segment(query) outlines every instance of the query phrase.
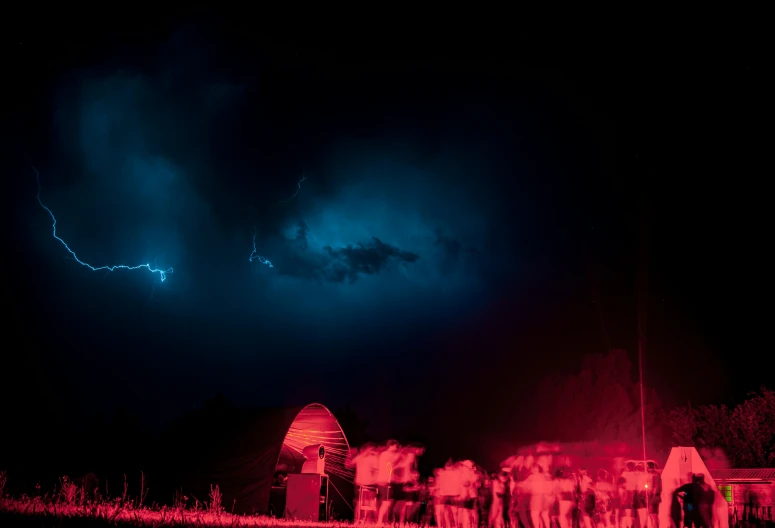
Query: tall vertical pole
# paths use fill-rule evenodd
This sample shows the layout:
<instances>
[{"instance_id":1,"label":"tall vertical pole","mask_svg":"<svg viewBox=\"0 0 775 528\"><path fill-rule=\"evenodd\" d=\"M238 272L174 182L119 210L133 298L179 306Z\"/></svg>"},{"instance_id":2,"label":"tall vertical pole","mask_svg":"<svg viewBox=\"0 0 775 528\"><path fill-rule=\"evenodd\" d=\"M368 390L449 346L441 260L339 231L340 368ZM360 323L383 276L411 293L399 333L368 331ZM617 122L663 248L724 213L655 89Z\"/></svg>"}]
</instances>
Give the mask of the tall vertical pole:
<instances>
[{"instance_id":1,"label":"tall vertical pole","mask_svg":"<svg viewBox=\"0 0 775 528\"><path fill-rule=\"evenodd\" d=\"M640 212L640 246L637 285L638 310L637 315L638 350L639 378L642 436L643 461L645 469L647 460L646 445L645 414L644 386L643 381L643 358L646 346L646 334L648 287L648 204L645 192L641 195Z\"/></svg>"}]
</instances>

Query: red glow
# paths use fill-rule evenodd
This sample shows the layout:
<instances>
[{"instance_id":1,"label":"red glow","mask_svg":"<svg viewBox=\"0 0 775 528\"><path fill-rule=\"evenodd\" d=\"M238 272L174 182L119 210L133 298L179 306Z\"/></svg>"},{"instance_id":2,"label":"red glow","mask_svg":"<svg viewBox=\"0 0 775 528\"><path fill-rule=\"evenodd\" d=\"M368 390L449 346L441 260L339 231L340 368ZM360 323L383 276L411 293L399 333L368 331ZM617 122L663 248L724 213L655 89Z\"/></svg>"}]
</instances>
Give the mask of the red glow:
<instances>
[{"instance_id":1,"label":"red glow","mask_svg":"<svg viewBox=\"0 0 775 528\"><path fill-rule=\"evenodd\" d=\"M325 469L326 473L337 476L349 481L354 479L354 470L344 466L349 455L350 447L345 435L334 416L325 406L318 404L312 404L307 406L296 416L285 437L277 465L277 471L281 468L287 469L288 473L300 472L305 460L304 449L310 446L316 446L323 445L325 449Z\"/></svg>"}]
</instances>

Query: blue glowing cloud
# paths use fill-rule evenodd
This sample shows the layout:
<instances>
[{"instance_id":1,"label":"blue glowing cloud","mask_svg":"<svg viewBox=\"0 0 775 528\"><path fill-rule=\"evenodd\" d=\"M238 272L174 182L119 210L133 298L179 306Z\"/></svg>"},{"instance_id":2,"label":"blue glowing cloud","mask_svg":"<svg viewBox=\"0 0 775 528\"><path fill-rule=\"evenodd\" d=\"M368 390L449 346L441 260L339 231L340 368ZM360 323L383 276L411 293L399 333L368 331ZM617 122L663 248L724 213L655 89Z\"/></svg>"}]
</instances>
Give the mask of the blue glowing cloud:
<instances>
[{"instance_id":1,"label":"blue glowing cloud","mask_svg":"<svg viewBox=\"0 0 775 528\"><path fill-rule=\"evenodd\" d=\"M418 254L403 250L385 243L375 236L366 242L358 242L339 247L328 245L320 246L316 249L310 249L309 226L302 221L297 226L295 236L289 240L285 248L285 260L287 267L279 270L280 275L287 275L291 277L338 283L347 282L351 284L356 282L360 276L377 274L391 265L408 264L416 262L419 258Z\"/></svg>"},{"instance_id":2,"label":"blue glowing cloud","mask_svg":"<svg viewBox=\"0 0 775 528\"><path fill-rule=\"evenodd\" d=\"M349 137L347 131L322 134L313 156L305 147L273 140L273 122L264 123L257 108L273 105L251 80L221 73L218 56L190 59L191 49L173 42L162 51L164 66L150 73L123 70L107 73L81 72L63 86L57 112L58 150L51 167L45 167L47 213L54 210L68 248L78 248L78 262L152 263L161 254L160 262L175 265L174 280L164 280L153 296L154 323L164 328L151 331L186 336L187 347L252 351L256 339L284 347L356 349L372 339L384 344L418 328L442 326L476 311L521 273L512 212L522 205L503 189L501 149L486 132L485 125L462 127L478 131L475 138L458 138L444 130L433 131L433 140L414 137L411 125L393 127L390 134L366 139ZM140 265L166 279L167 266ZM128 293L104 296L118 308ZM113 311L94 308L106 318ZM292 133L305 136L303 127Z\"/></svg>"}]
</instances>

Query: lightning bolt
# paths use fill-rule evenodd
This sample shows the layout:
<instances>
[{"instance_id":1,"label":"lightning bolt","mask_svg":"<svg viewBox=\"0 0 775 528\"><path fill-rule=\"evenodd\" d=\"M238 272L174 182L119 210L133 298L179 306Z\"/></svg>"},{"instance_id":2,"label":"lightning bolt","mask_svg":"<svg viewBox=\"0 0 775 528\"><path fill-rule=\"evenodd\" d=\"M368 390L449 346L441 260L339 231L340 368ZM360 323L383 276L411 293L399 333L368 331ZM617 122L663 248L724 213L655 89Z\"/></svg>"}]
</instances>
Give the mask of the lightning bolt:
<instances>
[{"instance_id":1,"label":"lightning bolt","mask_svg":"<svg viewBox=\"0 0 775 528\"><path fill-rule=\"evenodd\" d=\"M31 166L36 174L37 188L37 193L36 197L39 204L49 215L52 220L52 233L54 238L59 241L72 256L75 261L81 265L86 267L93 271L106 271L111 272L118 269L133 270L144 268L154 274L158 273L161 282L165 282L167 274L173 273L173 267L164 270L153 267L149 264L142 264L135 266L120 265L95 267L87 263L80 260L75 253L62 238L57 235L57 221L53 212L41 201L41 188L39 170L33 165Z\"/></svg>"},{"instance_id":2,"label":"lightning bolt","mask_svg":"<svg viewBox=\"0 0 775 528\"><path fill-rule=\"evenodd\" d=\"M254 262L252 261L257 260L263 264L268 265L268 267L273 268L272 263L267 259L257 254L256 241L256 230L254 226L252 242L253 240L253 249L249 257L249 262Z\"/></svg>"},{"instance_id":3,"label":"lightning bolt","mask_svg":"<svg viewBox=\"0 0 775 528\"><path fill-rule=\"evenodd\" d=\"M301 189L301 185L307 178L306 176L302 176L302 178L298 181L297 185L297 189L293 195L289 198L285 200L282 200L278 203L284 203L288 202L292 200L297 196Z\"/></svg>"},{"instance_id":4,"label":"lightning bolt","mask_svg":"<svg viewBox=\"0 0 775 528\"><path fill-rule=\"evenodd\" d=\"M256 241L256 230L254 225L253 236L252 240L253 242L253 248L252 252L249 257L249 262L253 262L254 260L258 260L259 262L268 266L271 268L273 267L272 263L267 259L257 254ZM288 199L277 202L276 205L288 202L292 200L297 196L301 189L301 184L308 179L304 174L301 179L297 183L297 189L293 195Z\"/></svg>"}]
</instances>

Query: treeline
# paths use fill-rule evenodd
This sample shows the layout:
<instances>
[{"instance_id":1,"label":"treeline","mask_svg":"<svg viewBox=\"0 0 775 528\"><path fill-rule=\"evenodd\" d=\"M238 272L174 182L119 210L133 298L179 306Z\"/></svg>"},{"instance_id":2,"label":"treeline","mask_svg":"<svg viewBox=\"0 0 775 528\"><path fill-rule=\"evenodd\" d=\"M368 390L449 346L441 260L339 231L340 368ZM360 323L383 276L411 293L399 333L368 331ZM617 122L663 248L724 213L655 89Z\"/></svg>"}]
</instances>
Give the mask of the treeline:
<instances>
[{"instance_id":1,"label":"treeline","mask_svg":"<svg viewBox=\"0 0 775 528\"><path fill-rule=\"evenodd\" d=\"M775 467L775 392L766 386L749 395L746 400L732 407L724 405L680 406L669 411L665 410L656 391L643 386L645 404L644 421L649 457L665 460L672 445L695 446L711 467ZM614 350L609 353L585 357L580 372L574 375L546 380L538 396L543 418L538 426L544 439L555 439L563 441L615 441L638 445L642 438L641 428L640 386L635 380L636 373L626 351Z\"/></svg>"},{"instance_id":2,"label":"treeline","mask_svg":"<svg viewBox=\"0 0 775 528\"><path fill-rule=\"evenodd\" d=\"M143 427L140 418L121 409L109 417L99 417L79 422L55 420L41 412L24 412L24 421L5 420L6 432L0 438L4 444L0 450L0 470L7 470L13 493L33 495L37 489L52 489L64 475L74 478L95 474L103 493L107 487L111 495L124 486L125 474L130 489L139 488L142 471L151 501L168 502L169 496L156 496L166 463L158 453L161 436ZM535 429L536 440L622 442L639 446L641 442L640 388L627 352L616 350L604 355L586 357L579 372L573 375L547 380L531 404L537 411L535 420L520 415L521 409L515 406L515 414L523 425ZM672 445L696 446L715 466L728 465L734 467L775 467L775 392L765 386L737 406L714 405L694 406L690 404L665 412L656 391L644 386L646 434L650 457L664 460ZM368 436L369 423L349 407L333 410L353 446L368 440L387 440ZM212 405L231 406L221 394L208 402ZM445 450L430 440L428 450ZM494 447L483 445L484 450Z\"/></svg>"},{"instance_id":3,"label":"treeline","mask_svg":"<svg viewBox=\"0 0 775 528\"><path fill-rule=\"evenodd\" d=\"M598 441L602 443L620 442L640 447L642 440L642 430L645 426L649 456L657 459L666 457L669 451L669 433L664 426L666 413L656 391L648 387L643 388L645 407L641 417L641 386L636 380L636 372L625 350L613 350L607 354L596 354L585 357L580 371L575 375L545 379L536 401L541 408L540 423L535 424L541 432L539 440L557 440L565 442Z\"/></svg>"},{"instance_id":4,"label":"treeline","mask_svg":"<svg viewBox=\"0 0 775 528\"><path fill-rule=\"evenodd\" d=\"M697 447L703 455L717 465L727 465L740 468L775 467L775 391L762 386L758 393L751 393L746 400L733 407L723 405L683 406L672 410L669 414L668 422L674 442L680 445Z\"/></svg>"}]
</instances>

